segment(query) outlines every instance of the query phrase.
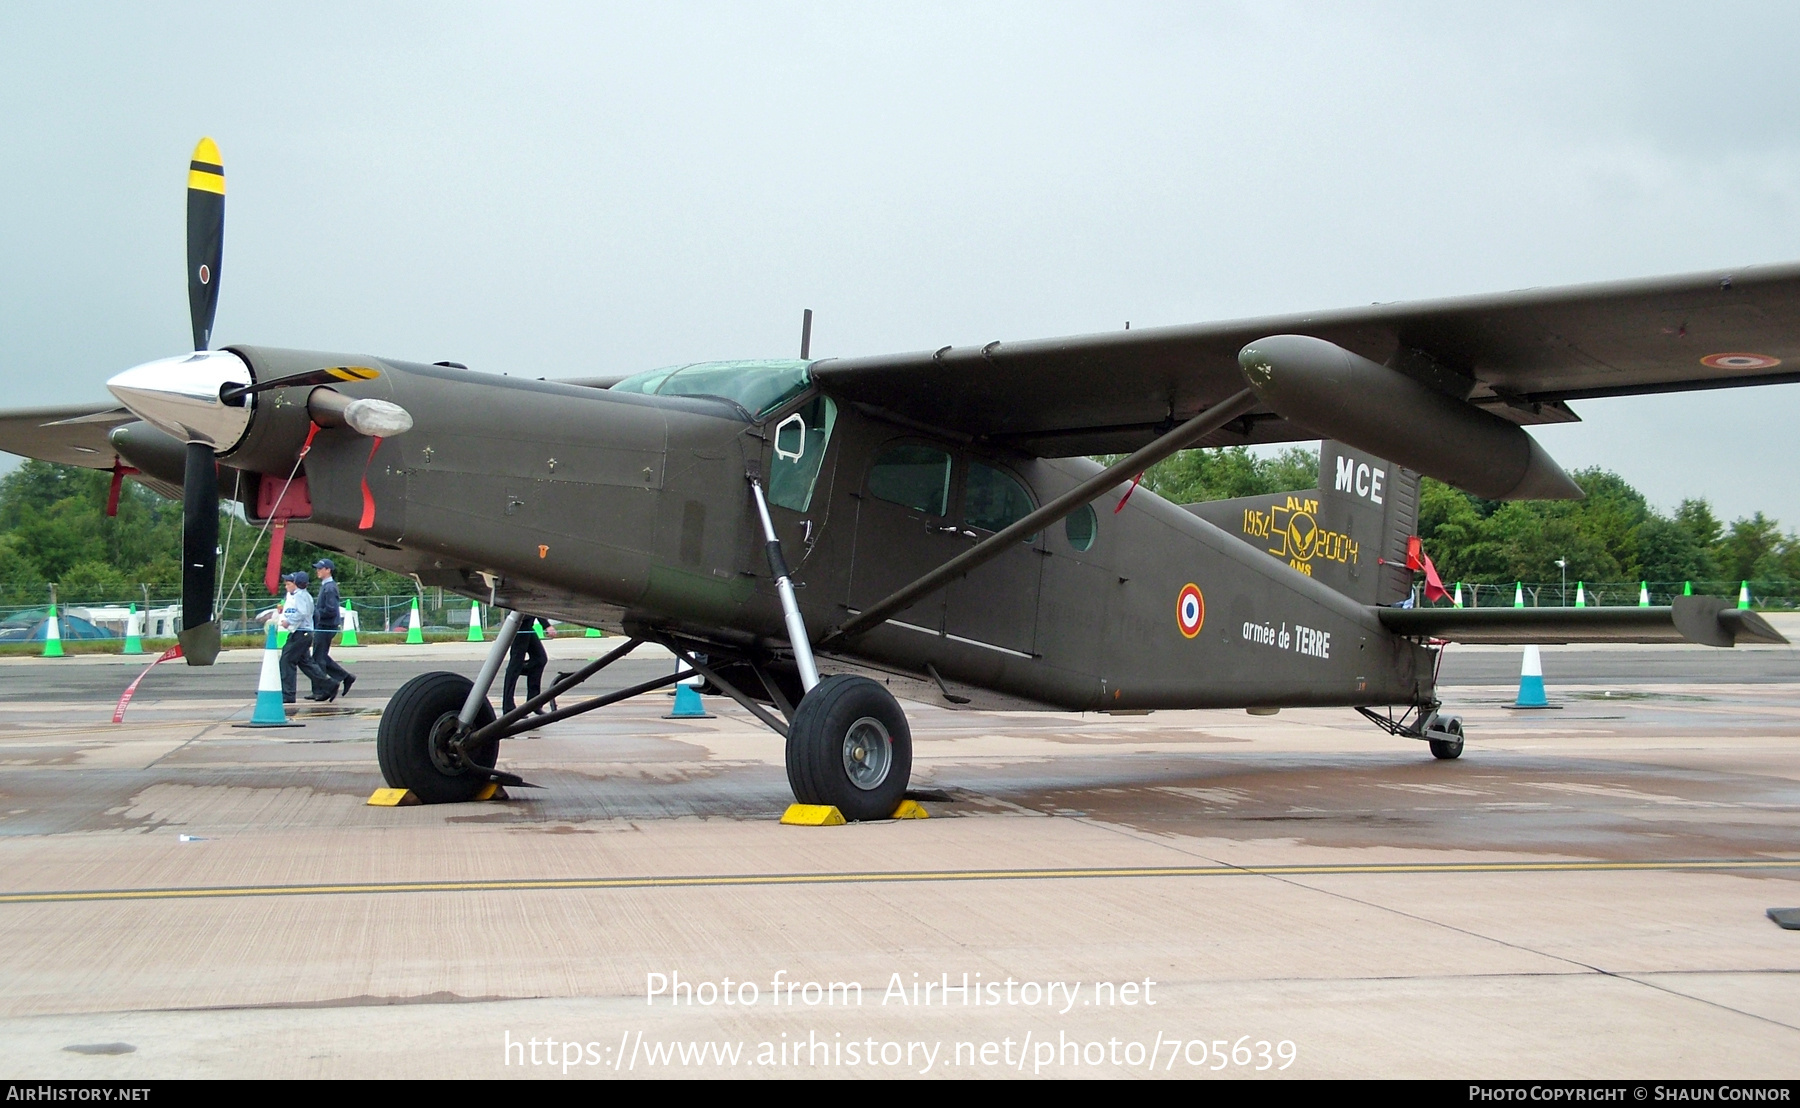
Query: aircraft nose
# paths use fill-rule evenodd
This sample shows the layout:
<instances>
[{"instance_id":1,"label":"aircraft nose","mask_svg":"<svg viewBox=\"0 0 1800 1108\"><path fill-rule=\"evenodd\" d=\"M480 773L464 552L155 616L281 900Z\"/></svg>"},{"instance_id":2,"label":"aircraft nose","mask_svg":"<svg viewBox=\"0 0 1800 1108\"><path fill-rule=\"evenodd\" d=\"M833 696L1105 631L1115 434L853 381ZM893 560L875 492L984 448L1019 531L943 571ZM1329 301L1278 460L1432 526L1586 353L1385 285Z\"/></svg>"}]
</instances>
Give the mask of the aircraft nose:
<instances>
[{"instance_id":1,"label":"aircraft nose","mask_svg":"<svg viewBox=\"0 0 1800 1108\"><path fill-rule=\"evenodd\" d=\"M107 387L127 409L147 422L185 442L207 444L217 451L228 451L242 439L251 421L253 397L232 406L220 401L221 389L231 385L248 385L253 379L246 362L228 350L204 351L144 363L116 375L107 382Z\"/></svg>"}]
</instances>

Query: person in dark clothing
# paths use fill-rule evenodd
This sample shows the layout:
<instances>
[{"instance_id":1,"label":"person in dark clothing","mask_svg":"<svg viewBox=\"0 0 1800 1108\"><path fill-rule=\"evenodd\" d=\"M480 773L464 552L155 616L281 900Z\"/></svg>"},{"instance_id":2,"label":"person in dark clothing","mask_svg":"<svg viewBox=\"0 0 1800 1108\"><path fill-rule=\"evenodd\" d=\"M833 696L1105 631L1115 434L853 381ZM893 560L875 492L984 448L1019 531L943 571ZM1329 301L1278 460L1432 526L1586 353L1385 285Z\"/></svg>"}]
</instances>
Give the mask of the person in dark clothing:
<instances>
[{"instance_id":1,"label":"person in dark clothing","mask_svg":"<svg viewBox=\"0 0 1800 1108\"><path fill-rule=\"evenodd\" d=\"M330 657L330 647L342 624L340 597L334 575L335 567L331 559L325 557L312 566L321 579L317 598L314 605L311 661L323 680L314 679L311 700L331 701L341 694L347 695L356 678Z\"/></svg>"},{"instance_id":2,"label":"person in dark clothing","mask_svg":"<svg viewBox=\"0 0 1800 1108\"><path fill-rule=\"evenodd\" d=\"M288 634L287 642L280 652L279 667L284 703L293 704L296 699L298 673L304 672L315 690L325 681L324 674L314 667L310 656L311 634L315 601L307 590L308 576L304 571L296 571L281 578L288 588L283 608L272 616Z\"/></svg>"},{"instance_id":3,"label":"person in dark clothing","mask_svg":"<svg viewBox=\"0 0 1800 1108\"><path fill-rule=\"evenodd\" d=\"M515 707L515 689L520 674L525 675L527 699L535 697L541 692L541 678L547 664L547 656L539 636L554 637L555 633L552 625L535 616L525 616L512 642L504 680L502 712L511 712Z\"/></svg>"}]
</instances>

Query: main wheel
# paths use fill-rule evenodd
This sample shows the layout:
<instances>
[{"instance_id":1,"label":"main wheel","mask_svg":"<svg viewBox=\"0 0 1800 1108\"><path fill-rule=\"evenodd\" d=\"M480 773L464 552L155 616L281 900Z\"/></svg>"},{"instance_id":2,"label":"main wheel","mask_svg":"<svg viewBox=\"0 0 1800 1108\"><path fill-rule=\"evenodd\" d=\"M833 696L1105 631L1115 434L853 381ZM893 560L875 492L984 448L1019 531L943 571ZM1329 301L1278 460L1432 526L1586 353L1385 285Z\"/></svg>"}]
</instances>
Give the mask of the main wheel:
<instances>
[{"instance_id":1,"label":"main wheel","mask_svg":"<svg viewBox=\"0 0 1800 1108\"><path fill-rule=\"evenodd\" d=\"M911 731L897 701L881 684L863 676L841 674L825 678L799 703L790 727L786 749L788 777L796 799L802 803L835 805L847 820L881 819L890 817L903 799L911 775Z\"/></svg>"},{"instance_id":2,"label":"main wheel","mask_svg":"<svg viewBox=\"0 0 1800 1108\"><path fill-rule=\"evenodd\" d=\"M456 731L457 718L473 685L467 677L447 672L432 672L411 679L396 692L381 716L377 737L378 763L389 787L409 789L425 803L471 801L488 780L481 770L492 769L497 759L498 741L474 751L469 759L459 759L447 744ZM496 719L492 706L484 698L473 726L479 728Z\"/></svg>"},{"instance_id":3,"label":"main wheel","mask_svg":"<svg viewBox=\"0 0 1800 1108\"><path fill-rule=\"evenodd\" d=\"M1433 717L1430 729L1450 737L1442 739L1429 739L1428 744L1431 752L1435 758L1442 760L1451 760L1459 757L1464 750L1464 739L1462 722L1459 717Z\"/></svg>"}]
</instances>

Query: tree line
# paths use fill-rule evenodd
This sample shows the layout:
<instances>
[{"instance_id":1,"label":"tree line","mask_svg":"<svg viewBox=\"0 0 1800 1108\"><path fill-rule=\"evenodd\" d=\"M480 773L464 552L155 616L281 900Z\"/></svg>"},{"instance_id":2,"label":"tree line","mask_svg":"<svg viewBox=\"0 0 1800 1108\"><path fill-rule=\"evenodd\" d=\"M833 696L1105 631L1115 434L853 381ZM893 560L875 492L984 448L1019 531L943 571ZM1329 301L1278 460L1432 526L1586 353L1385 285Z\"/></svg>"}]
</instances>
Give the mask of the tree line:
<instances>
[{"instance_id":1,"label":"tree line","mask_svg":"<svg viewBox=\"0 0 1800 1108\"><path fill-rule=\"evenodd\" d=\"M1497 501L1482 499L1430 478L1423 479L1417 533L1446 583L1560 583L1565 569L1571 591L1577 583L1649 582L1667 594L1692 581L1695 592L1735 595L1741 581L1749 581L1758 599L1800 598L1800 538L1760 512L1723 524L1706 499L1686 499L1667 515L1652 508L1644 496L1616 473L1593 467L1570 474L1587 495L1582 501ZM1142 485L1179 504L1317 487L1318 450L1296 447L1262 458L1241 447L1181 452L1146 472Z\"/></svg>"},{"instance_id":2,"label":"tree line","mask_svg":"<svg viewBox=\"0 0 1800 1108\"><path fill-rule=\"evenodd\" d=\"M116 516L106 515L111 475L107 472L32 460L0 479L0 605L19 606L44 604L53 583L61 599L76 602L146 600L146 594L161 601L179 594L182 506L128 479L121 487ZM221 545L231 549L219 562L221 592L238 581L252 600L261 595L270 539L256 525L230 515L221 521ZM307 569L323 555L336 561L340 587L347 595L404 594L417 590L410 578L365 565L289 537L284 545L281 572Z\"/></svg>"}]
</instances>

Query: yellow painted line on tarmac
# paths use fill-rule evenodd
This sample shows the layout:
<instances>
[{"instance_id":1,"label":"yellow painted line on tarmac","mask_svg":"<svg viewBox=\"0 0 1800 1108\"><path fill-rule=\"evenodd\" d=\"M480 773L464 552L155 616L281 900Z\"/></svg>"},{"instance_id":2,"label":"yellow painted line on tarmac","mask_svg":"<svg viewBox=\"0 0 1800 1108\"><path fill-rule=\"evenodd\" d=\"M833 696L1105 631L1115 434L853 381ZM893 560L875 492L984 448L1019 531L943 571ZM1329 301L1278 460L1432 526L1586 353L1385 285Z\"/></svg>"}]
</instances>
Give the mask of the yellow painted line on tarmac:
<instances>
[{"instance_id":1,"label":"yellow painted line on tarmac","mask_svg":"<svg viewBox=\"0 0 1800 1108\"><path fill-rule=\"evenodd\" d=\"M211 899L228 898L442 892L482 892L688 888L692 887L781 886L1028 880L1208 877L1658 871L1711 871L1800 869L1800 859L1724 859L1716 860L1550 862L1546 861L1246 866L1213 865L1168 867L961 870L717 875L419 882L388 882L19 892L0 894L0 904Z\"/></svg>"}]
</instances>

